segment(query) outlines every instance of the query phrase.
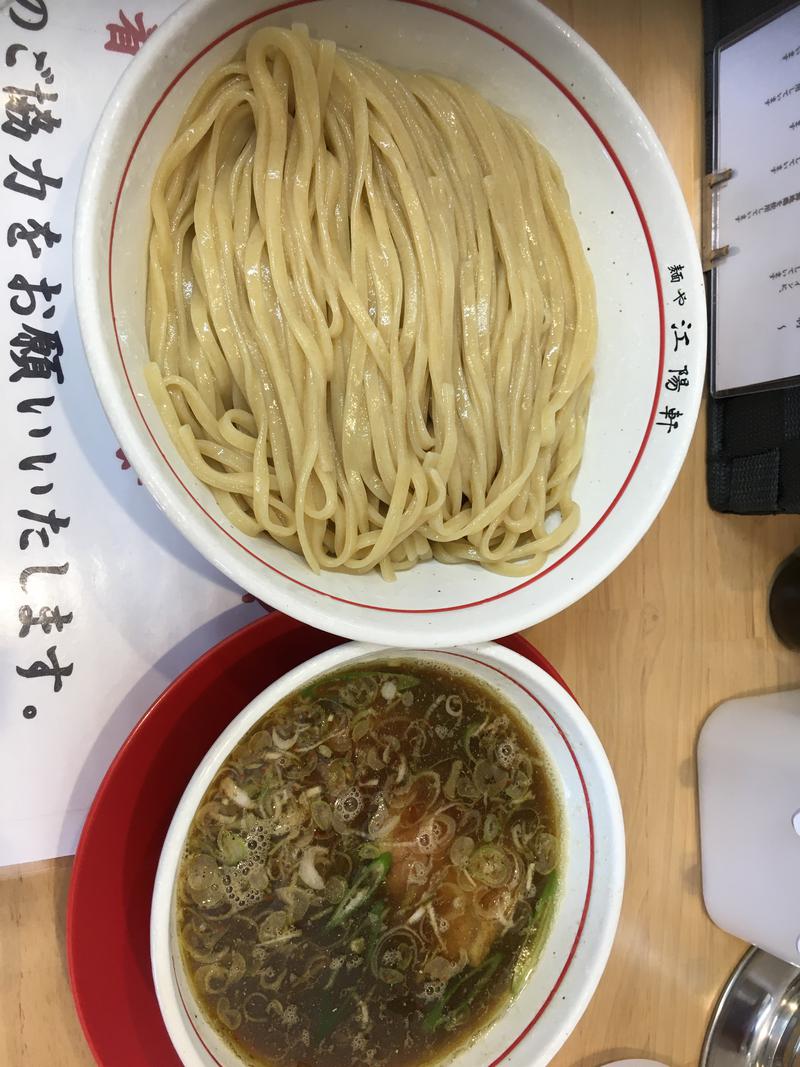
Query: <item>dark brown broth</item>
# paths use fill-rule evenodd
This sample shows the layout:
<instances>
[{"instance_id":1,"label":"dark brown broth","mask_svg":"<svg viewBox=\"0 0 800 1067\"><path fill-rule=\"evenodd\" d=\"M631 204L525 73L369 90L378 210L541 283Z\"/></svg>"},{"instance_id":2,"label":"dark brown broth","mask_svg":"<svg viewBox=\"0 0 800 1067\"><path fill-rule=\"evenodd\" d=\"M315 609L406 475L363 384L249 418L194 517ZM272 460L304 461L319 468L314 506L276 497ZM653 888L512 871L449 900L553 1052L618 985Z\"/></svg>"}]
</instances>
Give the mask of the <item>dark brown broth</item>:
<instances>
[{"instance_id":1,"label":"dark brown broth","mask_svg":"<svg viewBox=\"0 0 800 1067\"><path fill-rule=\"evenodd\" d=\"M179 880L178 922L185 965L199 1003L215 1030L247 1060L260 1065L339 1067L356 1063L390 1067L429 1065L466 1043L493 1018L512 993L512 984L532 968L554 905L558 858L559 808L549 769L532 731L499 693L462 672L429 661L388 658L334 673L281 701L241 740L207 792L188 834ZM325 884L320 890L306 885L297 872L304 854Z\"/></svg>"}]
</instances>

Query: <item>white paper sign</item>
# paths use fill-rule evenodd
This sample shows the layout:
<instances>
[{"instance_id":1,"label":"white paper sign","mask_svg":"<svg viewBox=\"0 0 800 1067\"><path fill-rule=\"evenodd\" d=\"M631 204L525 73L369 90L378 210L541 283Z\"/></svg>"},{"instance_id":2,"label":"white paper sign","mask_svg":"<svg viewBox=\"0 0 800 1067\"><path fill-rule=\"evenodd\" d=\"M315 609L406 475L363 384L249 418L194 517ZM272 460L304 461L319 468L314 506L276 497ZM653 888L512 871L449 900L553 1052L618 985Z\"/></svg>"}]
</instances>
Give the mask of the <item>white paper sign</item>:
<instances>
[{"instance_id":1,"label":"white paper sign","mask_svg":"<svg viewBox=\"0 0 800 1067\"><path fill-rule=\"evenodd\" d=\"M0 327L5 352L0 390L0 497L3 533L0 542L0 866L73 852L83 821L106 767L135 722L165 685L211 645L264 611L205 562L160 513L125 460L103 414L84 358L74 310L71 256L73 213L85 155L95 123L116 81L149 32L177 6L176 0L140 0L120 11L119 0L14 0L0 9L0 58L5 114L0 115L0 241L4 246Z\"/></svg>"},{"instance_id":2,"label":"white paper sign","mask_svg":"<svg viewBox=\"0 0 800 1067\"><path fill-rule=\"evenodd\" d=\"M715 393L769 383L776 384L800 374L800 5L720 51L718 83L717 170L733 168L733 177L718 190L716 245L731 244L730 253L716 269Z\"/></svg>"}]
</instances>

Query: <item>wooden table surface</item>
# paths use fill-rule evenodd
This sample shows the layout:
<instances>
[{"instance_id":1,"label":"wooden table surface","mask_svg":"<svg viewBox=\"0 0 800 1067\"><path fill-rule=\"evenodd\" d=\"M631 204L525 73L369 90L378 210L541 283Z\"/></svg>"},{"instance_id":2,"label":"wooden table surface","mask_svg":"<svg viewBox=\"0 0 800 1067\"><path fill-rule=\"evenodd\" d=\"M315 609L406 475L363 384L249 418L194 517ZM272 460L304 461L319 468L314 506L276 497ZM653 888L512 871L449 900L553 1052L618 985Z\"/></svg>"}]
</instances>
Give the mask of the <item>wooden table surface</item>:
<instances>
[{"instance_id":1,"label":"wooden table surface","mask_svg":"<svg viewBox=\"0 0 800 1067\"><path fill-rule=\"evenodd\" d=\"M558 617L529 631L529 636L570 682L595 726L611 760L621 793L627 831L628 871L621 921L610 961L589 1009L555 1061L561 1067L592 1067L625 1056L656 1058L675 1066L696 1063L712 1002L745 946L716 928L705 914L701 896L696 795L695 748L698 729L710 710L724 699L741 694L800 685L800 657L781 648L770 629L765 603L769 580L777 564L800 543L800 517L742 518L711 513L705 500L705 424L701 415L691 452L671 497L641 545L601 587ZM700 0L552 0L551 6L597 49L630 89L653 124L676 171L696 226L699 222L702 151L702 34ZM93 1062L73 1011L65 964L65 903L72 862L67 859L0 871L0 1063L8 1067L85 1067Z\"/></svg>"}]
</instances>

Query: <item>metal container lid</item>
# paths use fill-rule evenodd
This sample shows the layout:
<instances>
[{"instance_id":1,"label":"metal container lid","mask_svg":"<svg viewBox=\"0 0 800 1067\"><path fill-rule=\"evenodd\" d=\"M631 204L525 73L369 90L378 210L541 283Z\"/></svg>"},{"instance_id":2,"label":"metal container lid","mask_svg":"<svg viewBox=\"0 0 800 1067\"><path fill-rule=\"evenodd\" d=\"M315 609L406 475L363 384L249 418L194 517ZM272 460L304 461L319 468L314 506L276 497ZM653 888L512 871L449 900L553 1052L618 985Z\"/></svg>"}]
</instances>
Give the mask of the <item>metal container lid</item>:
<instances>
[{"instance_id":1,"label":"metal container lid","mask_svg":"<svg viewBox=\"0 0 800 1067\"><path fill-rule=\"evenodd\" d=\"M759 949L751 949L744 957L728 980L714 1011L706 1036L700 1060L701 1067L800 1067L800 969Z\"/></svg>"}]
</instances>

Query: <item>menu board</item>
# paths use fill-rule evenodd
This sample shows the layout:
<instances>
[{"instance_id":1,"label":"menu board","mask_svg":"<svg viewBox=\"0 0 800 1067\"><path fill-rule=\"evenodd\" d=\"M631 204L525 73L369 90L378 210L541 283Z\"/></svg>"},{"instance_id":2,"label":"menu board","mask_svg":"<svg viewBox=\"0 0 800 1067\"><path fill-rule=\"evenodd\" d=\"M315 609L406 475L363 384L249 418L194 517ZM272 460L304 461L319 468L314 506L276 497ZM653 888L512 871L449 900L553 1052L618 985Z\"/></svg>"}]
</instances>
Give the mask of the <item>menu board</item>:
<instances>
[{"instance_id":1,"label":"menu board","mask_svg":"<svg viewBox=\"0 0 800 1067\"><path fill-rule=\"evenodd\" d=\"M729 254L715 268L713 282L713 339L712 392L716 395L785 385L800 378L800 3L731 43L722 43L718 51L715 171L731 168L734 174L715 192L715 246L730 245Z\"/></svg>"},{"instance_id":2,"label":"menu board","mask_svg":"<svg viewBox=\"0 0 800 1067\"><path fill-rule=\"evenodd\" d=\"M119 0L12 0L0 9L0 63L3 68L3 112L0 123L0 241L5 242L0 328L5 351L0 392L0 497L3 506L0 551L0 866L73 852L83 821L104 771L133 725L161 690L207 648L264 610L198 555L158 509L131 469L103 414L85 359L75 316L71 258L75 204L87 147L103 106L125 66L177 4L177 0L146 0L146 6L119 9Z\"/></svg>"}]
</instances>

